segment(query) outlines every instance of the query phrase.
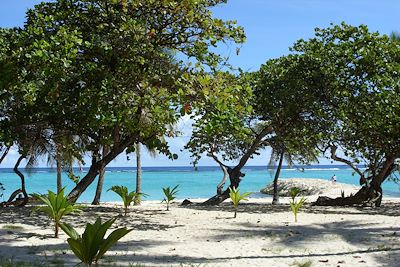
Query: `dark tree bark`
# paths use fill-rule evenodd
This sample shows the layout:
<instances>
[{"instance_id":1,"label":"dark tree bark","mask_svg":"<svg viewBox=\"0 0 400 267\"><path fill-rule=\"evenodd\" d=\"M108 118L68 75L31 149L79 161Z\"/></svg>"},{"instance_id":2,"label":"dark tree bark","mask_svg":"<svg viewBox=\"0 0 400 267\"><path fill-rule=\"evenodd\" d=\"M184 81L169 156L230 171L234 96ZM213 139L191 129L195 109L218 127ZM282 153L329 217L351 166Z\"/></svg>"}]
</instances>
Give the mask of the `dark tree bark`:
<instances>
[{"instance_id":1,"label":"dark tree bark","mask_svg":"<svg viewBox=\"0 0 400 267\"><path fill-rule=\"evenodd\" d=\"M1 164L3 160L4 160L8 153L10 149L10 146L7 146L0 159L0 164Z\"/></svg>"},{"instance_id":2,"label":"dark tree bark","mask_svg":"<svg viewBox=\"0 0 400 267\"><path fill-rule=\"evenodd\" d=\"M100 160L93 158L92 163L87 174L81 179L72 191L68 194L68 200L75 203L80 196L95 179L99 172L102 166L108 165L108 163L112 161L117 156L125 150L125 149L133 144L136 138L130 137L120 142L110 149L110 152L104 157Z\"/></svg>"},{"instance_id":3,"label":"dark tree bark","mask_svg":"<svg viewBox=\"0 0 400 267\"><path fill-rule=\"evenodd\" d=\"M96 188L95 196L92 202L92 205L99 205L100 203L101 195L103 187L105 175L105 172L106 166L102 166L99 171L97 187ZM104 146L103 149L103 157L105 157L109 151L108 146Z\"/></svg>"},{"instance_id":4,"label":"dark tree bark","mask_svg":"<svg viewBox=\"0 0 400 267\"><path fill-rule=\"evenodd\" d=\"M16 206L25 206L28 202L29 198L25 188L25 179L24 175L20 172L18 168L20 163L25 157L26 156L21 155L18 159L13 169L16 174L20 177L21 181L21 191L24 197L23 201L21 203L17 203Z\"/></svg>"},{"instance_id":5,"label":"dark tree bark","mask_svg":"<svg viewBox=\"0 0 400 267\"><path fill-rule=\"evenodd\" d=\"M316 202L313 203L313 205L320 206L340 206L363 205L367 205L369 204L377 206L375 207L380 207L383 195L382 189L381 185L389 176L393 171L395 167L395 157L389 155L383 165L376 176L366 178L355 166L352 166L353 169L357 169L357 173L361 174L361 179L363 183L363 187L354 195L347 197L330 198L323 196L319 197ZM335 147L332 151L332 158L342 162L346 161L335 155L336 149Z\"/></svg>"},{"instance_id":6,"label":"dark tree bark","mask_svg":"<svg viewBox=\"0 0 400 267\"><path fill-rule=\"evenodd\" d=\"M221 203L225 200L229 198L229 188L238 188L242 177L244 177L245 174L241 172L241 170L247 162L257 149L260 144L265 136L272 133L273 128L270 126L263 129L256 137L250 146L244 154L240 159L238 164L232 168L229 167L227 168L229 176L230 184L226 190L219 194L217 194L201 204L204 205L217 205Z\"/></svg>"},{"instance_id":7,"label":"dark tree bark","mask_svg":"<svg viewBox=\"0 0 400 267\"><path fill-rule=\"evenodd\" d=\"M280 174L281 169L282 167L284 156L284 151L282 151L280 155L279 161L275 175L273 183L273 199L272 204L275 205L279 204L279 198L278 185L278 181Z\"/></svg>"}]
</instances>

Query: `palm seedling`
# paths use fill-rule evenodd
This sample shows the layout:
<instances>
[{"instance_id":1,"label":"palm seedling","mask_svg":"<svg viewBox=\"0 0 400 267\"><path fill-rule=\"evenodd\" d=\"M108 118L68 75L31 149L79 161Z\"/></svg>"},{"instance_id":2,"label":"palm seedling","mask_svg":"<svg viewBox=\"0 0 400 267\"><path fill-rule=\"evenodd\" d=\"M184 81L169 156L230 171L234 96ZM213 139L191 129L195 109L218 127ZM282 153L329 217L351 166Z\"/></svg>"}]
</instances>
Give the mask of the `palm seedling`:
<instances>
[{"instance_id":1,"label":"palm seedling","mask_svg":"<svg viewBox=\"0 0 400 267\"><path fill-rule=\"evenodd\" d=\"M290 189L289 193L291 197L290 203L290 207L292 212L293 213L295 218L295 222L297 222L297 216L300 209L306 201L306 200L303 196L301 199L297 200L295 199L301 192L302 191L298 188L295 187Z\"/></svg>"},{"instance_id":2,"label":"palm seedling","mask_svg":"<svg viewBox=\"0 0 400 267\"><path fill-rule=\"evenodd\" d=\"M102 224L99 217L94 224L88 223L82 235L79 235L76 231L71 225L67 224L61 224L62 229L69 237L67 241L70 247L73 252L81 261L85 266L92 266L93 261L97 267L97 263L102 257L117 241L130 232L126 227L117 229L110 233L106 239L105 235L107 231L115 221L115 218L109 220Z\"/></svg>"},{"instance_id":3,"label":"palm seedling","mask_svg":"<svg viewBox=\"0 0 400 267\"><path fill-rule=\"evenodd\" d=\"M249 199L247 197L251 194L250 192L246 192L242 194L241 194L239 189L235 188L231 189L233 188L229 187L229 195L231 200L234 207L234 219L235 217L236 219L238 206L241 200L246 201Z\"/></svg>"},{"instance_id":4,"label":"palm seedling","mask_svg":"<svg viewBox=\"0 0 400 267\"><path fill-rule=\"evenodd\" d=\"M166 202L167 208L166 210L169 211L169 206L171 202L175 199L177 194L180 191L177 189L179 185L177 185L171 189L170 187L162 188L162 189L164 193L165 197L162 202Z\"/></svg>"},{"instance_id":5,"label":"palm seedling","mask_svg":"<svg viewBox=\"0 0 400 267\"><path fill-rule=\"evenodd\" d=\"M123 202L124 208L124 216L126 216L128 211L128 209L132 202L134 202L134 200L141 196L146 196L146 194L142 193L136 193L135 191L129 192L127 187L125 186L113 186L107 191L111 191L110 190L114 192L120 196Z\"/></svg>"},{"instance_id":6,"label":"palm seedling","mask_svg":"<svg viewBox=\"0 0 400 267\"><path fill-rule=\"evenodd\" d=\"M37 199L45 205L37 207L33 210L33 212L37 211L41 211L47 214L48 217L54 222L55 230L55 236L57 239L61 220L63 216L75 212L79 212L82 207L74 204L74 203L69 202L67 196L64 196L64 192L65 188L61 188L63 189L57 194L49 190L47 195L32 194L33 197Z\"/></svg>"}]
</instances>

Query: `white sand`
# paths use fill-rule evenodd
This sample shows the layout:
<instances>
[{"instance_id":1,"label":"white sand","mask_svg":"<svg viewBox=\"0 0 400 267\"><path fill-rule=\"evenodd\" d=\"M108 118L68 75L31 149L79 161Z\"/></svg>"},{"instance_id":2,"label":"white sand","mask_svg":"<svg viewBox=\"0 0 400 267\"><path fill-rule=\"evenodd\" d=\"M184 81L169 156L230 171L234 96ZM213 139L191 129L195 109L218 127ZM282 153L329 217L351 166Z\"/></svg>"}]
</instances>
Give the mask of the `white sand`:
<instances>
[{"instance_id":1,"label":"white sand","mask_svg":"<svg viewBox=\"0 0 400 267\"><path fill-rule=\"evenodd\" d=\"M252 199L241 206L237 218L233 219L232 209L229 202L216 207L206 207L196 206L180 207L175 203L167 213L164 205L156 201L145 201L140 207L131 207L128 218L120 217L114 226L133 228L133 231L123 238L106 256L102 262L107 265L111 262L117 266L127 266L131 264L149 266L299 266L295 264L311 261L313 266L399 266L400 258L400 199L385 199L381 208L317 207L305 206L299 215L299 222L296 224L287 204L276 206L270 205L271 197ZM33 261L47 266L53 263L64 264L71 267L78 262L67 247L66 236L63 232L58 239L52 238L52 229L47 218L40 213L29 218L27 209L3 208L0 212L0 257L22 261ZM77 216L66 216L65 221L79 227L80 233L85 223L94 221L97 215L105 219L118 215L122 211L120 205L115 203L97 207L89 206L86 211ZM23 229L5 229L11 226L21 226ZM285 204L288 199L282 199Z\"/></svg>"}]
</instances>

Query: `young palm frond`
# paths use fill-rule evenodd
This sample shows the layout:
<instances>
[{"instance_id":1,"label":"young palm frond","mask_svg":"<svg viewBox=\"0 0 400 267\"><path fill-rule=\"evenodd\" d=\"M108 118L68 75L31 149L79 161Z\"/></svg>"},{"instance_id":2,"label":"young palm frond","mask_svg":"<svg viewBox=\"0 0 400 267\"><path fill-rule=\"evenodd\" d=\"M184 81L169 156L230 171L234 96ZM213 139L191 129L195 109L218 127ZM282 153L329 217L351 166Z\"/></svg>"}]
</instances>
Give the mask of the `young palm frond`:
<instances>
[{"instance_id":1,"label":"young palm frond","mask_svg":"<svg viewBox=\"0 0 400 267\"><path fill-rule=\"evenodd\" d=\"M40 206L33 209L33 212L40 211L46 213L49 218L53 220L55 228L55 237L58 237L59 228L60 226L60 222L63 216L74 212L78 212L83 208L81 207L69 202L67 196L64 196L64 192L65 188L63 188L59 193L55 193L49 190L47 196L43 196L38 194L32 194L32 196L42 202L46 206Z\"/></svg>"},{"instance_id":2,"label":"young palm frond","mask_svg":"<svg viewBox=\"0 0 400 267\"><path fill-rule=\"evenodd\" d=\"M180 191L177 189L179 185L176 185L175 187L171 189L170 187L162 188L162 189L164 193L165 197L162 202L166 202L167 206L167 209L165 210L169 211L169 204L175 199L177 194Z\"/></svg>"},{"instance_id":3,"label":"young palm frond","mask_svg":"<svg viewBox=\"0 0 400 267\"><path fill-rule=\"evenodd\" d=\"M241 194L239 189L235 188L231 189L233 188L229 187L229 195L231 200L234 207L234 219L235 217L236 219L238 206L241 201L248 201L248 199L247 197L251 194L250 192L246 192L242 194Z\"/></svg>"},{"instance_id":4,"label":"young palm frond","mask_svg":"<svg viewBox=\"0 0 400 267\"><path fill-rule=\"evenodd\" d=\"M107 191L111 191L110 190L114 192L120 196L123 202L124 208L124 216L126 216L128 211L128 209L132 202L139 196L147 196L146 194L142 193L137 193L134 191L129 192L127 187L125 186L113 186Z\"/></svg>"},{"instance_id":5,"label":"young palm frond","mask_svg":"<svg viewBox=\"0 0 400 267\"><path fill-rule=\"evenodd\" d=\"M99 217L94 224L87 224L83 234L79 235L75 229L71 225L67 224L61 224L62 229L70 238L67 239L68 244L73 252L81 261L85 266L92 266L93 261L97 267L97 263L108 250L120 239L131 231L126 228L120 228L115 230L109 234L107 238L104 237L107 231L115 221L115 218L109 220L102 224Z\"/></svg>"}]
</instances>

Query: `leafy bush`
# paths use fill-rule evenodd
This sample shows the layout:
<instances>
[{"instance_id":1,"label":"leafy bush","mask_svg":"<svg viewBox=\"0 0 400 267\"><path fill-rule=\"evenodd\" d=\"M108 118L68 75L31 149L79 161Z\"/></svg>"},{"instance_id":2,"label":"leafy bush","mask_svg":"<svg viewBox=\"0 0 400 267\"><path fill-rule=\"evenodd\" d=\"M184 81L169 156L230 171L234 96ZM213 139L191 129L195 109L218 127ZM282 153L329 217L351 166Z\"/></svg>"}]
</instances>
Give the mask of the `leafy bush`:
<instances>
[{"instance_id":1,"label":"leafy bush","mask_svg":"<svg viewBox=\"0 0 400 267\"><path fill-rule=\"evenodd\" d=\"M241 200L247 201L248 199L247 197L251 194L250 192L246 192L242 194L241 194L239 189L229 187L229 195L234 207L234 218L236 218L237 214L237 209L239 204Z\"/></svg>"},{"instance_id":2,"label":"leafy bush","mask_svg":"<svg viewBox=\"0 0 400 267\"><path fill-rule=\"evenodd\" d=\"M170 189L170 187L162 188L162 189L164 193L165 197L162 202L166 202L167 206L167 212L169 209L169 204L175 199L177 194L180 191L177 189L179 185L176 185L174 188Z\"/></svg>"},{"instance_id":3,"label":"leafy bush","mask_svg":"<svg viewBox=\"0 0 400 267\"><path fill-rule=\"evenodd\" d=\"M140 193L136 193L135 191L129 192L128 193L128 188L124 186L113 186L107 191L111 191L110 190L118 194L121 198L123 202L124 208L124 216L126 216L128 211L128 208L131 204L136 199L140 196L146 196L146 194Z\"/></svg>"},{"instance_id":4,"label":"leafy bush","mask_svg":"<svg viewBox=\"0 0 400 267\"><path fill-rule=\"evenodd\" d=\"M107 231L115 221L115 218L109 220L102 224L99 217L94 224L87 224L83 234L80 236L72 226L68 224L61 224L62 229L70 238L67 239L68 244L73 252L81 261L85 266L91 266L94 261L97 266L97 263L102 257L116 242L127 234L131 231L126 228L120 228L115 230L109 234L107 238L104 238Z\"/></svg>"},{"instance_id":5,"label":"leafy bush","mask_svg":"<svg viewBox=\"0 0 400 267\"><path fill-rule=\"evenodd\" d=\"M45 212L49 218L53 220L55 228L55 237L58 237L59 228L61 219L63 216L74 212L78 212L83 208L68 201L68 197L64 196L64 192L65 188L63 188L59 193L55 193L49 190L48 195L32 194L32 196L42 202L46 206L40 206L33 209L33 212L40 211Z\"/></svg>"},{"instance_id":6,"label":"leafy bush","mask_svg":"<svg viewBox=\"0 0 400 267\"><path fill-rule=\"evenodd\" d=\"M300 195L302 191L300 188L296 187L292 187L291 189L290 187L289 194L292 199L292 201L294 201L296 197Z\"/></svg>"},{"instance_id":7,"label":"leafy bush","mask_svg":"<svg viewBox=\"0 0 400 267\"><path fill-rule=\"evenodd\" d=\"M289 192L292 199L290 201L290 206L291 210L294 215L295 219L295 222L297 222L297 216L300 209L306 201L307 200L303 197L299 200L295 200L296 197L300 194L301 190L298 188L295 187L291 189L290 190Z\"/></svg>"}]
</instances>

